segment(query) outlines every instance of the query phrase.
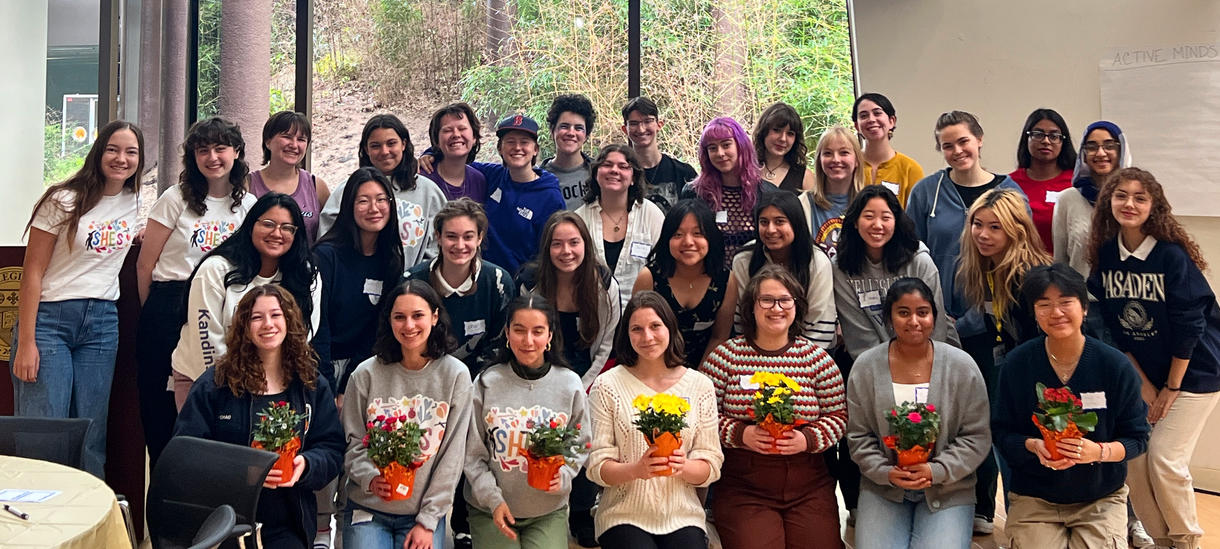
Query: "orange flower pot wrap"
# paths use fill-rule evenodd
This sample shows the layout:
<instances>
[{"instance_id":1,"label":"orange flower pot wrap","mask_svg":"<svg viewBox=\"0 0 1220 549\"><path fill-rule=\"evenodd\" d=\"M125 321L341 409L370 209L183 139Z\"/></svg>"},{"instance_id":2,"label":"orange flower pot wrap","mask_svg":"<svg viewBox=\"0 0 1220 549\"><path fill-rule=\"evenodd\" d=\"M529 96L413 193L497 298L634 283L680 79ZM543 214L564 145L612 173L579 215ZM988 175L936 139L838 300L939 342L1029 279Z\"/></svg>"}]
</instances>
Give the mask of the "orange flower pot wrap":
<instances>
[{"instance_id":1,"label":"orange flower pot wrap","mask_svg":"<svg viewBox=\"0 0 1220 549\"><path fill-rule=\"evenodd\" d=\"M931 445L927 448L918 445L906 450L896 450L898 466L904 468L918 464L927 463L929 459L931 450Z\"/></svg>"},{"instance_id":2,"label":"orange flower pot wrap","mask_svg":"<svg viewBox=\"0 0 1220 549\"><path fill-rule=\"evenodd\" d=\"M787 424L776 422L771 414L767 414L763 421L757 424L765 430L775 439L771 444L771 450L774 454L779 452L777 440L785 437L786 432L794 430L796 426L795 424Z\"/></svg>"},{"instance_id":3,"label":"orange flower pot wrap","mask_svg":"<svg viewBox=\"0 0 1220 549\"><path fill-rule=\"evenodd\" d=\"M536 489L544 492L549 490L552 480L558 475L560 468L564 466L566 462L564 456L558 455L543 457L538 457L528 452L526 454L527 466L527 481L529 486Z\"/></svg>"},{"instance_id":4,"label":"orange flower pot wrap","mask_svg":"<svg viewBox=\"0 0 1220 549\"><path fill-rule=\"evenodd\" d=\"M405 500L410 498L412 494L416 468L404 466L396 462L392 462L387 466L380 469L382 475L390 486L391 492L390 498L386 501L392 501Z\"/></svg>"},{"instance_id":5,"label":"orange flower pot wrap","mask_svg":"<svg viewBox=\"0 0 1220 549\"><path fill-rule=\"evenodd\" d=\"M294 437L282 447L275 451L279 456L271 469L280 471L281 475L281 484L287 483L292 478L294 469L293 462L301 446L299 437ZM252 448L261 449L265 449L261 442L256 441L251 444Z\"/></svg>"},{"instance_id":6,"label":"orange flower pot wrap","mask_svg":"<svg viewBox=\"0 0 1220 549\"><path fill-rule=\"evenodd\" d=\"M651 455L654 457L668 457L672 455L674 451L680 448L682 443L680 434L668 432L663 432L654 436L650 443L658 447ZM669 476L673 474L672 468L663 472L657 473L658 476Z\"/></svg>"},{"instance_id":7,"label":"orange flower pot wrap","mask_svg":"<svg viewBox=\"0 0 1220 549\"><path fill-rule=\"evenodd\" d=\"M1031 418L1041 433L1043 440L1052 460L1059 460L1065 457L1060 452L1056 443L1060 440L1066 438L1080 438L1083 434L1074 422L1069 421L1067 428L1062 431L1053 431L1048 429L1039 422L1037 416L1031 416Z\"/></svg>"}]
</instances>

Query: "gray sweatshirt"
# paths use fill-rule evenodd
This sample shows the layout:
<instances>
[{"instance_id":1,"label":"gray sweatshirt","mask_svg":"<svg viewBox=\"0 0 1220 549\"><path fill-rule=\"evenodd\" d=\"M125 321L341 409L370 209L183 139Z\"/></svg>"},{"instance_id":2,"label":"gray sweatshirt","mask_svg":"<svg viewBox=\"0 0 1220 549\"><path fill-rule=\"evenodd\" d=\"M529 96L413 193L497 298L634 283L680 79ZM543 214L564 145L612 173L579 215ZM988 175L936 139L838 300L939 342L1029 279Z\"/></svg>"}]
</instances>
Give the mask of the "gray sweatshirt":
<instances>
[{"instance_id":1,"label":"gray sweatshirt","mask_svg":"<svg viewBox=\"0 0 1220 549\"><path fill-rule=\"evenodd\" d=\"M345 470L347 474L346 493L350 501L367 508L394 515L416 515L416 522L433 531L451 510L453 496L462 470L467 433L470 422L472 385L467 366L449 354L430 361L422 370L408 370L399 363L385 363L375 357L362 362L350 376L341 417L347 440ZM387 502L369 491L370 482L381 473L368 457L362 443L367 423L379 415L404 415L422 427L423 464L416 470L412 496L406 500Z\"/></svg>"},{"instance_id":2,"label":"gray sweatshirt","mask_svg":"<svg viewBox=\"0 0 1220 549\"><path fill-rule=\"evenodd\" d=\"M932 290L938 313L932 335L933 339L958 344L957 334L947 322L938 270L926 247L921 243L918 251L907 264L894 273L887 272L883 263L873 263L866 259L861 273L854 276L846 274L835 260L834 275L834 298L842 335L847 350L854 359L868 349L880 343L889 341L894 334L886 324L882 307L891 283L901 278L912 277L923 280Z\"/></svg>"},{"instance_id":3,"label":"gray sweatshirt","mask_svg":"<svg viewBox=\"0 0 1220 549\"><path fill-rule=\"evenodd\" d=\"M436 256L438 252L435 243L437 236L432 232L434 217L447 202L445 195L435 182L423 175L417 173L415 187L410 190L400 190L391 185L396 205L399 224L399 231L404 253L404 272L414 266ZM338 216L346 181L333 189L329 198L320 213L319 235L325 235L334 225Z\"/></svg>"},{"instance_id":4,"label":"gray sweatshirt","mask_svg":"<svg viewBox=\"0 0 1220 549\"><path fill-rule=\"evenodd\" d=\"M977 365L964 351L940 342L934 342L934 356L927 402L934 405L941 418L941 431L929 460L933 485L924 490L928 509L934 512L953 506L975 503L975 471L991 449L990 414L987 392ZM860 488L877 494L893 502L902 502L904 490L889 483L888 473L896 464L896 453L883 445L882 438L891 434L886 418L895 401L887 344L882 344L863 352L853 365L847 384L848 416L847 440L852 460L859 466L862 476Z\"/></svg>"},{"instance_id":5,"label":"gray sweatshirt","mask_svg":"<svg viewBox=\"0 0 1220 549\"><path fill-rule=\"evenodd\" d=\"M539 517L566 505L573 479L587 458L585 446L591 439L592 426L588 417L586 397L580 377L568 368L554 366L539 380L527 380L517 375L510 365L501 363L488 368L475 377L470 430L467 435L465 470L466 480L465 491L466 501L490 514L500 503L507 503L512 515L518 519ZM560 469L561 487L558 493L544 492L531 487L527 484L526 437L532 429L527 422L548 423L553 420L562 425L580 426L580 434L576 442L583 451L569 465Z\"/></svg>"}]
</instances>

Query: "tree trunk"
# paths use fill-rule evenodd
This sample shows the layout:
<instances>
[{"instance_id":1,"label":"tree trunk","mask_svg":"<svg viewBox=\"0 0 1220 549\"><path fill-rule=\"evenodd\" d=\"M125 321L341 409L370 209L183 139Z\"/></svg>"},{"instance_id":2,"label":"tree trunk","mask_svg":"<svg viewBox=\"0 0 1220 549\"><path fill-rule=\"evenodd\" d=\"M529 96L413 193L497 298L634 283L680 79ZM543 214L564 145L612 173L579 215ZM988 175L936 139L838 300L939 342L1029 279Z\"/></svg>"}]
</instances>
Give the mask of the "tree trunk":
<instances>
[{"instance_id":1,"label":"tree trunk","mask_svg":"<svg viewBox=\"0 0 1220 549\"><path fill-rule=\"evenodd\" d=\"M226 1L221 4L221 19L219 103L219 114L240 126L245 144L245 158L253 169L261 164L261 138L262 128L268 118L270 103L271 2L240 2Z\"/></svg>"},{"instance_id":2,"label":"tree trunk","mask_svg":"<svg viewBox=\"0 0 1220 549\"><path fill-rule=\"evenodd\" d=\"M508 54L509 43L515 14L515 4L510 0L488 0L487 9L487 42L485 52L485 56L488 63L494 64Z\"/></svg>"},{"instance_id":3,"label":"tree trunk","mask_svg":"<svg viewBox=\"0 0 1220 549\"><path fill-rule=\"evenodd\" d=\"M137 101L137 118L136 122L145 133L145 156L147 165L159 161L161 116L160 108L161 98L161 70L160 55L161 51L162 5L161 0L142 0L140 11L140 35L139 91ZM158 178L159 186L162 179Z\"/></svg>"},{"instance_id":4,"label":"tree trunk","mask_svg":"<svg viewBox=\"0 0 1220 549\"><path fill-rule=\"evenodd\" d=\"M713 5L712 14L716 33L720 37L716 51L716 60L712 82L715 95L715 106L717 114L721 116L731 116L739 120L744 113L746 96L745 81L746 43L741 35L743 31L741 23L743 7L739 0L719 0Z\"/></svg>"},{"instance_id":5,"label":"tree trunk","mask_svg":"<svg viewBox=\"0 0 1220 549\"><path fill-rule=\"evenodd\" d=\"M186 133L187 42L188 1L184 0L168 0L162 3L161 60L160 88L161 92L159 111L161 115L160 131L157 137L159 141L157 181L159 190L163 190L177 183L181 168L181 145Z\"/></svg>"}]
</instances>

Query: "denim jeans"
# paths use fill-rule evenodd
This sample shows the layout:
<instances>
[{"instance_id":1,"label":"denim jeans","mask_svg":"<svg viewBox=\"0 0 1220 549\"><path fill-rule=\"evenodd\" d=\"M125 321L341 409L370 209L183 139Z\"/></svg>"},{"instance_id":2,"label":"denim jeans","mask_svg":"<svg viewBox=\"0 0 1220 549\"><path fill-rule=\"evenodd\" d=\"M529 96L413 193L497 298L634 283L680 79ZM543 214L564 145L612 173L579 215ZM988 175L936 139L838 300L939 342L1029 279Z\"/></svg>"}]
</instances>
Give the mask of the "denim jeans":
<instances>
[{"instance_id":1,"label":"denim jeans","mask_svg":"<svg viewBox=\"0 0 1220 549\"><path fill-rule=\"evenodd\" d=\"M903 502L895 503L867 489L863 489L859 496L855 548L861 549L970 549L975 505L968 504L948 507L932 512L926 502L922 491L906 491Z\"/></svg>"},{"instance_id":2,"label":"denim jeans","mask_svg":"<svg viewBox=\"0 0 1220 549\"><path fill-rule=\"evenodd\" d=\"M403 547L407 535L416 524L415 515L395 515L372 510L349 501L342 515L341 525L343 540L343 548L348 549L398 549ZM445 520L443 517L433 534L433 549L444 549L446 539ZM353 524L354 513L369 513L372 519Z\"/></svg>"},{"instance_id":3,"label":"denim jeans","mask_svg":"<svg viewBox=\"0 0 1220 549\"><path fill-rule=\"evenodd\" d=\"M115 302L95 299L76 299L63 301L39 303L35 327L35 340L39 353L39 367L35 383L26 383L12 376L16 416L59 418L88 418L94 421L85 438L84 459L86 471L100 478L104 478L108 409L118 344L118 320ZM12 356L17 354L19 327L14 326Z\"/></svg>"}]
</instances>

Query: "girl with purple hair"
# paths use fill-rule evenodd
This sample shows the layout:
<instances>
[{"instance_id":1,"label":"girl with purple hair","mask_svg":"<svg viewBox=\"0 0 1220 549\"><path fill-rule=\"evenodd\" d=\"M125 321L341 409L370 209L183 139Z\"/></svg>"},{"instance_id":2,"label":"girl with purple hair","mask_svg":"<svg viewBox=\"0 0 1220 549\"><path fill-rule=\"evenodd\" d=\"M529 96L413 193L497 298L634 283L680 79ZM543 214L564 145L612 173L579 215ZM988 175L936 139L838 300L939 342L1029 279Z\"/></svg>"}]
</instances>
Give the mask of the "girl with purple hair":
<instances>
[{"instance_id":1,"label":"girl with purple hair","mask_svg":"<svg viewBox=\"0 0 1220 549\"><path fill-rule=\"evenodd\" d=\"M700 175L683 189L681 198L697 198L705 201L715 213L715 220L724 235L726 269L731 265L733 256L749 241L757 235L752 212L760 192L764 191L755 150L749 137L741 125L730 117L717 117L708 123L702 133L699 144Z\"/></svg>"}]
</instances>

